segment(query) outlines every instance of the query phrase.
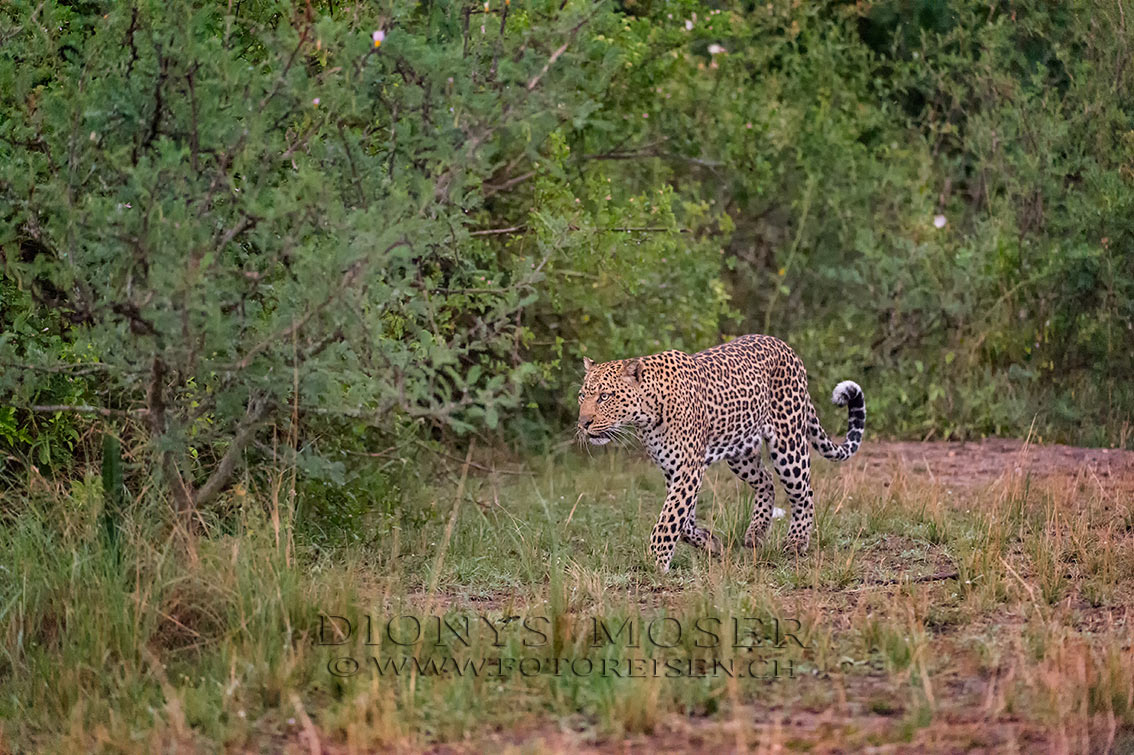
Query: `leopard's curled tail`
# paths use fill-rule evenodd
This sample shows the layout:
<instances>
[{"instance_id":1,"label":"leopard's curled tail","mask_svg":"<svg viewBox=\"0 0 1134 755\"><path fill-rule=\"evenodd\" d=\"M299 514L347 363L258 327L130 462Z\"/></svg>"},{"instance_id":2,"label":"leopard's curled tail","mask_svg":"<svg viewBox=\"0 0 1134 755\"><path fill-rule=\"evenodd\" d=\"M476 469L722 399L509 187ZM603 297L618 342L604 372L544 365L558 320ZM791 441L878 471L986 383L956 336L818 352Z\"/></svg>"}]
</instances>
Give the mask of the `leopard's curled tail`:
<instances>
[{"instance_id":1,"label":"leopard's curled tail","mask_svg":"<svg viewBox=\"0 0 1134 755\"><path fill-rule=\"evenodd\" d=\"M810 443L823 457L833 461L843 461L852 456L858 449L862 441L865 424L865 404L863 391L859 385L852 381L843 381L836 386L832 396L833 404L848 407L848 428L844 443L837 445L829 437L822 427L813 406L809 407L810 415L807 419L807 432Z\"/></svg>"}]
</instances>

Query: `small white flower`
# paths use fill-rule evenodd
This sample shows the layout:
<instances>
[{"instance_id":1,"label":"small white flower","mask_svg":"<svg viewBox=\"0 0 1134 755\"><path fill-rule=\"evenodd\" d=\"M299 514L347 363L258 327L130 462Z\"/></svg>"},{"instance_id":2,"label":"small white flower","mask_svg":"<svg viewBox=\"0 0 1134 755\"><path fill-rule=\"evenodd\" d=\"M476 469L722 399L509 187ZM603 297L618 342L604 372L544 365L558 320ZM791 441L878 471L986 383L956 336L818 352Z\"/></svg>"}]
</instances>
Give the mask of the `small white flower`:
<instances>
[{"instance_id":1,"label":"small white flower","mask_svg":"<svg viewBox=\"0 0 1134 755\"><path fill-rule=\"evenodd\" d=\"M708 46L708 52L712 55L716 55L728 52L725 48L719 44L714 43Z\"/></svg>"},{"instance_id":2,"label":"small white flower","mask_svg":"<svg viewBox=\"0 0 1134 755\"><path fill-rule=\"evenodd\" d=\"M385 30L375 30L372 34L372 38L375 49L380 46L384 40L386 36Z\"/></svg>"},{"instance_id":3,"label":"small white flower","mask_svg":"<svg viewBox=\"0 0 1134 755\"><path fill-rule=\"evenodd\" d=\"M684 22L685 28L687 31L691 31L693 28L693 23L691 20L687 20Z\"/></svg>"},{"instance_id":4,"label":"small white flower","mask_svg":"<svg viewBox=\"0 0 1134 755\"><path fill-rule=\"evenodd\" d=\"M940 229L946 226L947 220L945 215L941 214L937 214L934 218L933 223L936 228Z\"/></svg>"},{"instance_id":5,"label":"small white flower","mask_svg":"<svg viewBox=\"0 0 1134 755\"><path fill-rule=\"evenodd\" d=\"M315 107L319 106L320 102L320 98L316 97L317 98L313 98L312 103Z\"/></svg>"}]
</instances>

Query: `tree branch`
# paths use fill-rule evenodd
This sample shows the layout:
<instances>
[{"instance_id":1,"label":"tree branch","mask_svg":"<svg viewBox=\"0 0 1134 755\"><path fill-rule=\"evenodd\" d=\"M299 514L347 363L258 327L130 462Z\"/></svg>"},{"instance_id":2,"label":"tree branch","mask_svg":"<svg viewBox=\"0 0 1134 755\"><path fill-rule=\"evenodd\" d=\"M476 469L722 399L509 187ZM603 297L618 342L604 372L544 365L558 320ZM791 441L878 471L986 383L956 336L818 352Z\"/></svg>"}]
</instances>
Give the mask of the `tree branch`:
<instances>
[{"instance_id":1,"label":"tree branch","mask_svg":"<svg viewBox=\"0 0 1134 755\"><path fill-rule=\"evenodd\" d=\"M533 91L545 74L547 74L551 67L566 50L576 37L579 30L591 20L598 13L598 5L595 10L581 20L569 31L568 38L550 57L539 73L530 80L526 88L528 92Z\"/></svg>"},{"instance_id":2,"label":"tree branch","mask_svg":"<svg viewBox=\"0 0 1134 755\"><path fill-rule=\"evenodd\" d=\"M616 151L584 155L584 160L632 160L646 158L652 158L665 159L685 162L707 168L721 167L725 164L722 162L689 157L671 152L662 152L651 149L640 149L642 150Z\"/></svg>"},{"instance_id":3,"label":"tree branch","mask_svg":"<svg viewBox=\"0 0 1134 755\"><path fill-rule=\"evenodd\" d=\"M268 410L268 402L263 399L252 399L232 441L208 480L199 489L194 500L196 506L205 506L227 486L234 472L238 461L245 448L253 437L260 421Z\"/></svg>"},{"instance_id":4,"label":"tree branch","mask_svg":"<svg viewBox=\"0 0 1134 755\"><path fill-rule=\"evenodd\" d=\"M592 229L597 232L645 232L662 233L666 232L683 233L690 233L690 229L678 228L672 228L661 226L621 226L623 227L600 228ZM469 236L479 236L502 235L527 231L527 226L522 224L508 227L470 231ZM567 230L576 231L582 230L572 225Z\"/></svg>"},{"instance_id":5,"label":"tree branch","mask_svg":"<svg viewBox=\"0 0 1134 755\"><path fill-rule=\"evenodd\" d=\"M150 382L147 389L147 402L151 436L155 444L166 431L164 392L165 366L160 357L155 355L152 362ZM182 476L172 452L168 450L159 451L160 464L163 474L181 513L188 514L192 513L194 496L189 486Z\"/></svg>"},{"instance_id":6,"label":"tree branch","mask_svg":"<svg viewBox=\"0 0 1134 755\"><path fill-rule=\"evenodd\" d=\"M499 192L504 191L535 176L537 171L532 170L515 177L506 180L498 184L485 184L486 190L484 196L485 199Z\"/></svg>"},{"instance_id":7,"label":"tree branch","mask_svg":"<svg viewBox=\"0 0 1134 755\"><path fill-rule=\"evenodd\" d=\"M147 409L122 410L86 405L34 405L27 408L32 412L41 413L64 413L95 414L106 417L130 417L145 416L149 413Z\"/></svg>"},{"instance_id":8,"label":"tree branch","mask_svg":"<svg viewBox=\"0 0 1134 755\"><path fill-rule=\"evenodd\" d=\"M469 236L476 236L499 235L520 232L526 229L526 225L522 224L505 228L485 229L470 232Z\"/></svg>"},{"instance_id":9,"label":"tree branch","mask_svg":"<svg viewBox=\"0 0 1134 755\"><path fill-rule=\"evenodd\" d=\"M527 470L512 470L485 466L469 460L463 460L450 455L430 446L426 443L415 439L415 443L427 451L450 460L467 464L470 467L486 472L522 476L531 476L533 473Z\"/></svg>"},{"instance_id":10,"label":"tree branch","mask_svg":"<svg viewBox=\"0 0 1134 755\"><path fill-rule=\"evenodd\" d=\"M304 314L299 320L295 321L288 327L277 332L248 351L240 360L229 368L233 370L242 370L248 368L255 356L273 344L289 338L294 334L299 332L311 318L322 310L336 298L339 292L351 286L365 265L366 260L357 260L344 274L337 289L326 299ZM383 255L400 246L409 245L409 241L404 239L391 244L383 251Z\"/></svg>"}]
</instances>

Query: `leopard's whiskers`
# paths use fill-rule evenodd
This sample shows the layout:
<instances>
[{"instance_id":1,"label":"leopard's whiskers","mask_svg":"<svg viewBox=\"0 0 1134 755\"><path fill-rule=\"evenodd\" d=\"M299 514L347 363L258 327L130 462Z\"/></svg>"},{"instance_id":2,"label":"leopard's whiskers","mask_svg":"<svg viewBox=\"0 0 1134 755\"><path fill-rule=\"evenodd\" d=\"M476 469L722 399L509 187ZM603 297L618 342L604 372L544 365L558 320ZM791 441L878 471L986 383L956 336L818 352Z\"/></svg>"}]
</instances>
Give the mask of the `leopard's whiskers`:
<instances>
[{"instance_id":1,"label":"leopard's whiskers","mask_svg":"<svg viewBox=\"0 0 1134 755\"><path fill-rule=\"evenodd\" d=\"M632 450L641 443L637 433L633 428L626 426L622 426L615 429L612 433L612 438L619 442L620 447L627 450Z\"/></svg>"}]
</instances>

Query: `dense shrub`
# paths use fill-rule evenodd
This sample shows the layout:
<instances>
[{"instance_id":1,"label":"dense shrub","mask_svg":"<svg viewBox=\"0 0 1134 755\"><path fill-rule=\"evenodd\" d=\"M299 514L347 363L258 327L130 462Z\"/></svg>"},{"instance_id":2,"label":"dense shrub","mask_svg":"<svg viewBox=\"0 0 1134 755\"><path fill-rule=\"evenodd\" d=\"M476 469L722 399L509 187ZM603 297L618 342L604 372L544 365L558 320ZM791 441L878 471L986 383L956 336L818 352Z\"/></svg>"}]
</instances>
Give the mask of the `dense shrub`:
<instances>
[{"instance_id":1,"label":"dense shrub","mask_svg":"<svg viewBox=\"0 0 1134 755\"><path fill-rule=\"evenodd\" d=\"M0 12L0 247L3 254L0 443L65 473L88 416L150 450L133 460L135 475L155 467L182 510L209 503L225 490L245 460L270 457L297 465L314 487L353 480L380 497L398 489L397 477L360 470L379 446L408 450L481 432L491 442L554 438L568 417L581 354L603 359L673 347L697 350L744 330L767 332L789 339L808 363L818 393L839 378L857 377L868 386L875 431L936 437L1028 431L1091 443L1128 443L1134 332L1134 76L1121 0L1084 7L1031 2L702 4L534 2L467 4L442 0L425 4L259 3L8 3Z\"/></svg>"},{"instance_id":2,"label":"dense shrub","mask_svg":"<svg viewBox=\"0 0 1134 755\"><path fill-rule=\"evenodd\" d=\"M861 376L870 389L872 426L884 432L932 437L1027 433L1034 426L1042 436L1091 443L1130 443L1134 325L1134 75L1130 66L1131 40L1119 2L1089 5L892 2L871 4L657 5L625 23L619 43L629 62L602 111L631 131L612 141L593 128L577 132L589 152L624 161L623 178L634 188L665 181L735 225L722 228L728 290L741 319L722 321L722 333L769 332L789 340L805 358L818 392L846 376Z\"/></svg>"},{"instance_id":3,"label":"dense shrub","mask_svg":"<svg viewBox=\"0 0 1134 755\"><path fill-rule=\"evenodd\" d=\"M454 433L496 427L502 413L516 410L529 365L534 329L542 314L574 319L581 304L560 278L608 276L595 295L612 300L632 269L646 284L673 285L676 294L637 307L643 317L679 315L676 325L658 329L627 315L604 326L618 345L643 346L642 335L711 334L718 305L691 290L716 272L681 242L671 196L601 198L613 190L593 180L589 191L574 192L561 172L532 178L538 199L512 197L507 166L538 160L565 121L585 116L615 63L605 44L579 32L594 20L594 10L504 6L490 14L444 3L423 14L408 6L390 22L349 12L303 12L270 3L230 17L221 6L157 3L113 7L104 15L59 5L7 9L10 41L0 71L5 115L0 153L5 204L2 235L7 283L33 295L42 309L56 311L57 348L31 350L19 329L4 338L5 388L22 419L42 389L39 372L75 373L99 401L73 409L136 422L152 442L163 478L183 510L207 503L226 487L242 456L270 443L293 448L306 471L335 480L335 462L309 446L312 436L331 446L353 443L351 434L328 441L319 427L342 419L383 428L388 437L403 423ZM524 232L515 242L492 222L511 217ZM695 260L679 269L656 261L667 255ZM539 293L555 290L543 310L532 309Z\"/></svg>"}]
</instances>

